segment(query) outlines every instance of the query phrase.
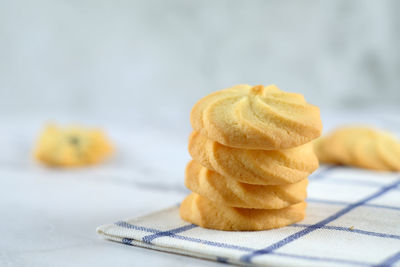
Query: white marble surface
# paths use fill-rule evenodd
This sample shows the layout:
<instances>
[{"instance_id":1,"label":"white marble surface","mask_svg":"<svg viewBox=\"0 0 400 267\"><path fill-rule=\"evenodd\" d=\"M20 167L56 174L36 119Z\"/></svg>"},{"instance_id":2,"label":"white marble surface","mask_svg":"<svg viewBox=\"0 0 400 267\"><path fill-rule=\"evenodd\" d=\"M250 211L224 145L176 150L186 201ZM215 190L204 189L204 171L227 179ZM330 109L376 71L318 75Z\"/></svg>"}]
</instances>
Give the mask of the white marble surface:
<instances>
[{"instance_id":1,"label":"white marble surface","mask_svg":"<svg viewBox=\"0 0 400 267\"><path fill-rule=\"evenodd\" d=\"M32 143L41 124L37 124L35 119L20 121L16 123L2 119L2 134L0 164L0 214L1 218L0 237L0 266L142 266L146 264L150 266L213 266L217 263L127 246L104 240L95 232L97 226L126 218L140 215L178 203L187 192L183 185L183 169L188 157L185 148L186 135L182 141L167 132L154 131L150 127L131 130L127 127L125 131L112 127L109 132L117 146L117 155L105 164L93 167L71 170L48 169L35 162L31 157Z\"/></svg>"},{"instance_id":2,"label":"white marble surface","mask_svg":"<svg viewBox=\"0 0 400 267\"><path fill-rule=\"evenodd\" d=\"M87 117L52 115L62 122L73 120L103 126L116 144L117 150L116 156L106 163L98 166L71 170L50 169L42 166L32 159L31 154L34 139L48 115L35 116L27 114L24 118L0 117L1 132L0 147L0 266L142 266L146 263L150 266L212 266L218 263L127 246L104 240L96 234L95 229L99 225L137 216L178 203L188 191L183 186L183 174L185 165L189 158L186 148L190 128L187 116L183 114L168 115L159 113L158 120L132 118L127 124L123 117ZM399 111L371 112L340 113L336 112L323 114L325 128L329 129L339 124L361 122L393 130L399 135L400 131Z\"/></svg>"}]
</instances>

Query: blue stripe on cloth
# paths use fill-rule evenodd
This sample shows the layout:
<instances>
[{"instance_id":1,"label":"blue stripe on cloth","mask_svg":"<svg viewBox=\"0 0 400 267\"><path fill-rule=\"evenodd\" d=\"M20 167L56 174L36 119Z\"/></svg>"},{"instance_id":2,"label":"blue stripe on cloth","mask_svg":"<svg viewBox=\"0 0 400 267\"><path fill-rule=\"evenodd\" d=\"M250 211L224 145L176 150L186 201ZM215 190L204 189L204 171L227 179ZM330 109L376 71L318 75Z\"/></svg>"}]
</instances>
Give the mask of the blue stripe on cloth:
<instances>
[{"instance_id":1,"label":"blue stripe on cloth","mask_svg":"<svg viewBox=\"0 0 400 267\"><path fill-rule=\"evenodd\" d=\"M343 201L327 200L311 198L307 198L306 200L307 202L320 203L334 205L349 205L352 203ZM400 207L390 206L386 205L374 204L366 203L362 206L364 206L387 209L398 210L400 211Z\"/></svg>"},{"instance_id":2,"label":"blue stripe on cloth","mask_svg":"<svg viewBox=\"0 0 400 267\"><path fill-rule=\"evenodd\" d=\"M152 228L149 228L140 226L136 226L128 223L124 221L119 221L115 223L113 223L117 226L123 227L124 228L133 229L141 231L156 233L160 231Z\"/></svg>"},{"instance_id":3,"label":"blue stripe on cloth","mask_svg":"<svg viewBox=\"0 0 400 267\"><path fill-rule=\"evenodd\" d=\"M132 243L133 239L127 238L123 238L122 241L122 243L128 245L132 245Z\"/></svg>"},{"instance_id":4,"label":"blue stripe on cloth","mask_svg":"<svg viewBox=\"0 0 400 267\"><path fill-rule=\"evenodd\" d=\"M366 266L368 264L360 262L350 260L338 259L334 258L320 257L283 253L272 252L272 254L277 256L295 258L308 260L313 261L318 261L340 263L345 263L349 264ZM248 252L257 250L252 248L242 247L224 243L216 242L194 238L191 238L174 234L169 237L173 238L182 239L182 240L205 244L208 245L221 248L227 248L240 251L246 251ZM129 229L136 229L141 231L145 231L147 227L139 227L125 223L123 227L129 225ZM123 238L122 240L123 244L132 245L133 239L127 238ZM228 263L228 258L222 257L217 256L216 260L224 263ZM147 232L152 232L155 230L149 227Z\"/></svg>"},{"instance_id":5,"label":"blue stripe on cloth","mask_svg":"<svg viewBox=\"0 0 400 267\"><path fill-rule=\"evenodd\" d=\"M173 234L175 235L171 235L170 237L182 240L193 242L195 243L199 243L215 247L232 249L235 250L249 252L254 251L255 249L247 247L239 246L236 245L219 242L217 242L195 238L179 235Z\"/></svg>"},{"instance_id":6,"label":"blue stripe on cloth","mask_svg":"<svg viewBox=\"0 0 400 267\"><path fill-rule=\"evenodd\" d=\"M332 230L336 230L354 233L362 234L372 236L380 237L385 238L396 239L400 240L400 235L388 234L376 232L368 231L363 230L359 229L345 227L335 226L323 226L318 228ZM302 224L292 224L291 227L314 227L314 225Z\"/></svg>"},{"instance_id":7,"label":"blue stripe on cloth","mask_svg":"<svg viewBox=\"0 0 400 267\"><path fill-rule=\"evenodd\" d=\"M194 228L198 225L190 224L181 227L166 231L161 231L151 235L144 236L142 239L143 242L147 243L151 243L154 239L165 236L169 236L189 230Z\"/></svg>"},{"instance_id":8,"label":"blue stripe on cloth","mask_svg":"<svg viewBox=\"0 0 400 267\"><path fill-rule=\"evenodd\" d=\"M218 262L223 263L228 263L228 258L224 257L217 256L216 259Z\"/></svg>"},{"instance_id":9,"label":"blue stripe on cloth","mask_svg":"<svg viewBox=\"0 0 400 267\"><path fill-rule=\"evenodd\" d=\"M255 249L247 247L239 246L225 243L219 242L210 241L201 239L188 237L174 234L173 234L169 236L176 239L178 239L203 244L216 247L225 248L241 251L247 251L247 252L255 250ZM147 232L154 233L163 232L157 230L153 228L148 228L146 227L133 225L126 222L118 222L114 224L116 225L125 228L137 230Z\"/></svg>"},{"instance_id":10,"label":"blue stripe on cloth","mask_svg":"<svg viewBox=\"0 0 400 267\"><path fill-rule=\"evenodd\" d=\"M388 267L391 266L395 263L400 260L400 251L386 259L381 263L376 266L384 267Z\"/></svg>"},{"instance_id":11,"label":"blue stripe on cloth","mask_svg":"<svg viewBox=\"0 0 400 267\"><path fill-rule=\"evenodd\" d=\"M256 251L256 249L247 247L238 246L230 244L205 240L196 238L192 238L184 236L174 234L169 237L179 239L196 243L199 243L215 247L222 248L226 248L239 251L245 251L247 252ZM312 256L298 255L286 253L279 253L273 252L271 253L277 256L296 258L314 261L320 261L340 263L345 263L357 265L368 265L365 263L355 261L323 257L316 257ZM129 229L133 229L141 231L150 232L158 231L157 230L150 228L136 226L128 223L124 222L124 224L118 224L121 226ZM127 238L123 238L122 240L123 244L132 245L133 239ZM217 261L225 259L221 257L217 257Z\"/></svg>"},{"instance_id":12,"label":"blue stripe on cloth","mask_svg":"<svg viewBox=\"0 0 400 267\"><path fill-rule=\"evenodd\" d=\"M241 261L248 263L250 263L252 259L257 256L267 254L292 242L320 228L342 216L371 200L383 195L400 184L400 180L399 180L391 184L382 188L375 193L369 196L346 207L338 212L319 222L302 230L287 237L263 249L261 249L245 255L241 257Z\"/></svg>"}]
</instances>

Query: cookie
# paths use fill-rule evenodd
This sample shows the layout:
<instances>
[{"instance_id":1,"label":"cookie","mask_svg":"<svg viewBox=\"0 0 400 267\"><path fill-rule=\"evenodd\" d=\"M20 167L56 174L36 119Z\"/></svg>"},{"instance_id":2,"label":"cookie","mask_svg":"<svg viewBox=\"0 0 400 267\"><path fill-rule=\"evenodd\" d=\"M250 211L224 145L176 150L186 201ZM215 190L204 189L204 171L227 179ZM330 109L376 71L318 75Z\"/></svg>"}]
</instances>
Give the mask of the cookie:
<instances>
[{"instance_id":1,"label":"cookie","mask_svg":"<svg viewBox=\"0 0 400 267\"><path fill-rule=\"evenodd\" d=\"M331 135L326 137L323 143L323 150L325 150L327 156L332 158L336 162L340 164L350 165L354 165L354 158L351 152L353 149L355 142L360 136L365 134L365 133L370 131L370 129L363 127L346 127L335 130Z\"/></svg>"},{"instance_id":2,"label":"cookie","mask_svg":"<svg viewBox=\"0 0 400 267\"><path fill-rule=\"evenodd\" d=\"M316 145L316 153L320 161L324 163L333 163L358 167L377 170L389 170L400 171L400 142L389 133L368 127L359 127L344 127L336 130L329 135L320 140Z\"/></svg>"},{"instance_id":3,"label":"cookie","mask_svg":"<svg viewBox=\"0 0 400 267\"><path fill-rule=\"evenodd\" d=\"M252 185L238 182L232 179L226 178L217 173L206 168L193 160L187 164L185 175L185 184L187 188L194 192L215 202L225 205L233 207L260 209L279 209L304 201L307 195L308 178L294 184L265 186L266 185Z\"/></svg>"},{"instance_id":4,"label":"cookie","mask_svg":"<svg viewBox=\"0 0 400 267\"><path fill-rule=\"evenodd\" d=\"M206 198L192 192L181 204L180 209L180 214L181 218L188 222L207 228L230 231L249 231L264 230L283 227L302 220L305 216L306 202L301 202L282 209L248 209L231 207L210 201Z\"/></svg>"},{"instance_id":5,"label":"cookie","mask_svg":"<svg viewBox=\"0 0 400 267\"><path fill-rule=\"evenodd\" d=\"M381 159L389 168L390 169L396 171L400 171L400 143L392 134L384 132L382 132L378 135L377 139L378 138L376 150L378 154Z\"/></svg>"},{"instance_id":6,"label":"cookie","mask_svg":"<svg viewBox=\"0 0 400 267\"><path fill-rule=\"evenodd\" d=\"M194 130L199 132L207 138L227 146L245 149L272 150L291 148L307 143L320 136L322 127L319 108L307 103L301 94L283 92L274 85L264 86L237 85L208 95L195 104L191 112L191 123Z\"/></svg>"},{"instance_id":7,"label":"cookie","mask_svg":"<svg viewBox=\"0 0 400 267\"><path fill-rule=\"evenodd\" d=\"M68 167L94 164L103 160L111 154L113 149L112 146L107 138L101 130L93 129L87 129L80 127L67 127L63 128L53 125L48 125L41 134L37 143L34 154L38 160L50 166L63 166Z\"/></svg>"},{"instance_id":8,"label":"cookie","mask_svg":"<svg viewBox=\"0 0 400 267\"><path fill-rule=\"evenodd\" d=\"M358 167L377 170L388 170L389 166L383 161L377 152L378 134L374 131L369 129L365 129L365 130L357 135L357 138L355 138L352 145L347 149L349 149L348 153L352 159L350 163Z\"/></svg>"},{"instance_id":9,"label":"cookie","mask_svg":"<svg viewBox=\"0 0 400 267\"><path fill-rule=\"evenodd\" d=\"M314 149L315 154L319 161L324 163L337 164L337 162L333 156L325 150L326 148L326 138L324 137L319 137L313 141Z\"/></svg>"},{"instance_id":10,"label":"cookie","mask_svg":"<svg viewBox=\"0 0 400 267\"><path fill-rule=\"evenodd\" d=\"M228 178L234 179L240 182L251 184L266 185L279 185L295 183L305 179L314 171L318 168L318 160L314 152L312 143L307 143L294 148L282 150L249 150L233 148L225 146L210 140L198 132L192 132L189 138L189 152L194 159L202 165Z\"/></svg>"}]
</instances>

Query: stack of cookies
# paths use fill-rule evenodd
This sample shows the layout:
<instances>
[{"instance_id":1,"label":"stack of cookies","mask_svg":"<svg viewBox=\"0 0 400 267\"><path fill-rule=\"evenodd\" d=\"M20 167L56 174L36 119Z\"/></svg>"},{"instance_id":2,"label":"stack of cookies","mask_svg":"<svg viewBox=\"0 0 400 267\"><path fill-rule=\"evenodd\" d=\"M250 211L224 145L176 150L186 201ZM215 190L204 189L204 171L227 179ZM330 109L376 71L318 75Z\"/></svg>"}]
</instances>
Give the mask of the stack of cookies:
<instances>
[{"instance_id":1,"label":"stack of cookies","mask_svg":"<svg viewBox=\"0 0 400 267\"><path fill-rule=\"evenodd\" d=\"M225 230L262 230L281 227L303 220L305 214L308 177L318 166L318 161L314 153L311 141L320 135L322 127L318 108L307 103L302 95L283 92L275 86L260 86L240 85L216 92L201 99L193 108L191 114L191 123L194 130L189 139L189 151L193 159L186 167L185 184L192 192L181 204L180 213L184 220L206 228Z\"/></svg>"}]
</instances>

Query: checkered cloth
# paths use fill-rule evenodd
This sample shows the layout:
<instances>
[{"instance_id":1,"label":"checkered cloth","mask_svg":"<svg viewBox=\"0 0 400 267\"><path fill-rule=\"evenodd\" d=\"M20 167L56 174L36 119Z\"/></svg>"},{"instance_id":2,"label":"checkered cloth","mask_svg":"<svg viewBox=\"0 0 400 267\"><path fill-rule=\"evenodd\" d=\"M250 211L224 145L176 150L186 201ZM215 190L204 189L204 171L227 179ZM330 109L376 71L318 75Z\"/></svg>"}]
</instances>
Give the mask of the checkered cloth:
<instances>
[{"instance_id":1,"label":"checkered cloth","mask_svg":"<svg viewBox=\"0 0 400 267\"><path fill-rule=\"evenodd\" d=\"M315 266L328 265L359 265L400 266L400 173L382 173L364 170L338 167L321 167L309 180L307 216L302 222L278 229L254 232L229 232L205 229L181 220L179 216L179 207L175 206L143 217L126 220L99 227L97 232L109 239L126 244L219 261L238 264Z\"/></svg>"}]
</instances>

